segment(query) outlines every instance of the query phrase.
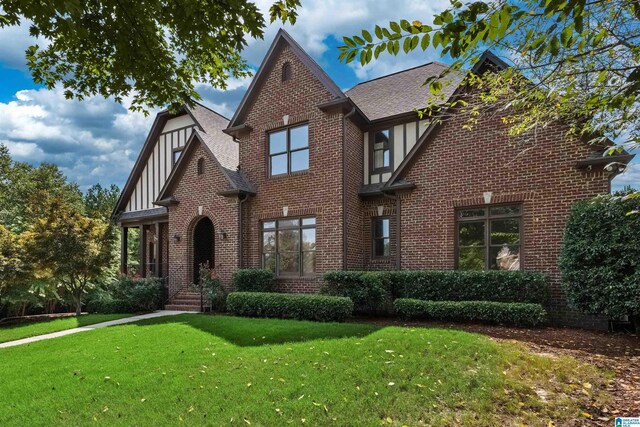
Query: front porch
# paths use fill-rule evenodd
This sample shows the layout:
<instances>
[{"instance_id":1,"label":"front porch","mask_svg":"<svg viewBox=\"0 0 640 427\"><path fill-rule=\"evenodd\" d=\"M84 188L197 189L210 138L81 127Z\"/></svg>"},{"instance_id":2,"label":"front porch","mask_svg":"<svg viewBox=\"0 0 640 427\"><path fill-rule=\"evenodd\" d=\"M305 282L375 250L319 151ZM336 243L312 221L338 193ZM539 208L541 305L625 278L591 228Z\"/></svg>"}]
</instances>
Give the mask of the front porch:
<instances>
[{"instance_id":1,"label":"front porch","mask_svg":"<svg viewBox=\"0 0 640 427\"><path fill-rule=\"evenodd\" d=\"M199 265L206 263L214 264L215 235L213 224L209 218L203 216L185 236L177 233L173 236L174 243L178 243L185 238L189 249L186 254L179 255L174 248L174 254L170 255L170 232L168 219L166 215L150 218L138 219L134 221L121 220L120 274L143 278L161 278L164 287L163 308L167 310L196 311L206 311L211 308L210 299L194 285L198 278Z\"/></svg>"}]
</instances>

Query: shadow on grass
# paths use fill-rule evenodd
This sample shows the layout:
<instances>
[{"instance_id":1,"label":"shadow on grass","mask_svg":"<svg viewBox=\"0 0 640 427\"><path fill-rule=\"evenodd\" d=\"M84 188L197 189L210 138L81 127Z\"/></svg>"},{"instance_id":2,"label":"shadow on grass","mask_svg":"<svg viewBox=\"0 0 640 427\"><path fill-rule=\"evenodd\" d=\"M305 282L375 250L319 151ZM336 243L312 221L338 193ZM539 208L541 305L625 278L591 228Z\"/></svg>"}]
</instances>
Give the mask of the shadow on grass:
<instances>
[{"instance_id":1,"label":"shadow on grass","mask_svg":"<svg viewBox=\"0 0 640 427\"><path fill-rule=\"evenodd\" d=\"M234 345L243 347L302 342L321 339L334 339L360 337L364 337L381 329L381 326L366 324L342 323L325 323L306 321L254 318L247 318L217 315L191 314L180 315L142 320L133 324L140 326L163 324L184 324L222 339Z\"/></svg>"}]
</instances>

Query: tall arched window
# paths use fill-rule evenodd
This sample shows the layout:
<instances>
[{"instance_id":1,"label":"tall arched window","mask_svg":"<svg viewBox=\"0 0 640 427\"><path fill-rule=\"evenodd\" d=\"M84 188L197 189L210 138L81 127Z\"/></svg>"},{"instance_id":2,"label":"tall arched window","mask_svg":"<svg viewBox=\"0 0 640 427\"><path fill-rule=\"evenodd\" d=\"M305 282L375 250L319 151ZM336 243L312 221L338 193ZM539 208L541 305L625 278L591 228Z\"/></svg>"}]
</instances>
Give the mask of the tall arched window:
<instances>
[{"instance_id":1,"label":"tall arched window","mask_svg":"<svg viewBox=\"0 0 640 427\"><path fill-rule=\"evenodd\" d=\"M293 76L293 71L290 62L285 62L282 67L282 80L283 82L287 81L292 80Z\"/></svg>"},{"instance_id":2,"label":"tall arched window","mask_svg":"<svg viewBox=\"0 0 640 427\"><path fill-rule=\"evenodd\" d=\"M199 176L204 174L204 158L200 158L197 163L197 175L199 175Z\"/></svg>"}]
</instances>

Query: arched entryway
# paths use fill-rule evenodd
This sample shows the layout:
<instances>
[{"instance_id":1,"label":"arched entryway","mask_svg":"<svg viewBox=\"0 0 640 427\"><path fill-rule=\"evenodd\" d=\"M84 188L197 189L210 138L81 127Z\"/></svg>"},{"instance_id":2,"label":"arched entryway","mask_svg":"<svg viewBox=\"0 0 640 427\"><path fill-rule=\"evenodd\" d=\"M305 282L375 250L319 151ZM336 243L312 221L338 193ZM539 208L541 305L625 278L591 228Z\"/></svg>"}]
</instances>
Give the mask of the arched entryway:
<instances>
[{"instance_id":1,"label":"arched entryway","mask_svg":"<svg viewBox=\"0 0 640 427\"><path fill-rule=\"evenodd\" d=\"M196 283L199 276L199 265L208 263L208 264L212 269L214 266L215 246L214 236L214 226L211 220L206 217L201 218L194 228L193 239L193 282Z\"/></svg>"}]
</instances>

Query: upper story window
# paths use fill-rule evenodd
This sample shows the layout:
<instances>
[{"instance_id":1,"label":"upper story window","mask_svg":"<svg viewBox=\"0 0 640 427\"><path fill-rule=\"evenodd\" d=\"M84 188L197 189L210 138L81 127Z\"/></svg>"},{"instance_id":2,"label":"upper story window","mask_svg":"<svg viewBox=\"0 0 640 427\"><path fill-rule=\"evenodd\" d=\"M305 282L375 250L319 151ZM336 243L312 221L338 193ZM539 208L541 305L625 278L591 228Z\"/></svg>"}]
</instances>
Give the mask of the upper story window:
<instances>
[{"instance_id":1,"label":"upper story window","mask_svg":"<svg viewBox=\"0 0 640 427\"><path fill-rule=\"evenodd\" d=\"M204 174L204 158L199 158L197 164L197 175L199 176Z\"/></svg>"},{"instance_id":2,"label":"upper story window","mask_svg":"<svg viewBox=\"0 0 640 427\"><path fill-rule=\"evenodd\" d=\"M392 133L390 129L382 129L372 132L371 149L372 157L372 173L386 172L391 170L391 161Z\"/></svg>"},{"instance_id":3,"label":"upper story window","mask_svg":"<svg viewBox=\"0 0 640 427\"><path fill-rule=\"evenodd\" d=\"M297 276L315 273L316 225L316 219L312 218L292 218L262 222L262 268L275 272L277 276Z\"/></svg>"},{"instance_id":4,"label":"upper story window","mask_svg":"<svg viewBox=\"0 0 640 427\"><path fill-rule=\"evenodd\" d=\"M293 72L292 67L290 62L285 62L282 66L282 82L285 82L293 79Z\"/></svg>"},{"instance_id":5,"label":"upper story window","mask_svg":"<svg viewBox=\"0 0 640 427\"><path fill-rule=\"evenodd\" d=\"M173 154L173 164L175 165L179 159L182 152L182 148L178 149L174 149Z\"/></svg>"},{"instance_id":6,"label":"upper story window","mask_svg":"<svg viewBox=\"0 0 640 427\"><path fill-rule=\"evenodd\" d=\"M520 258L522 237L521 205L497 205L485 207L459 209L456 214L457 222L456 226L457 240L457 268L464 270L519 270L521 266Z\"/></svg>"},{"instance_id":7,"label":"upper story window","mask_svg":"<svg viewBox=\"0 0 640 427\"><path fill-rule=\"evenodd\" d=\"M308 170L309 168L309 133L308 124L305 124L275 131L268 134L269 164L269 175L273 176Z\"/></svg>"},{"instance_id":8,"label":"upper story window","mask_svg":"<svg viewBox=\"0 0 640 427\"><path fill-rule=\"evenodd\" d=\"M373 257L386 257L390 256L390 218L374 218L372 228Z\"/></svg>"}]
</instances>

